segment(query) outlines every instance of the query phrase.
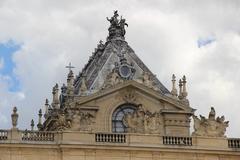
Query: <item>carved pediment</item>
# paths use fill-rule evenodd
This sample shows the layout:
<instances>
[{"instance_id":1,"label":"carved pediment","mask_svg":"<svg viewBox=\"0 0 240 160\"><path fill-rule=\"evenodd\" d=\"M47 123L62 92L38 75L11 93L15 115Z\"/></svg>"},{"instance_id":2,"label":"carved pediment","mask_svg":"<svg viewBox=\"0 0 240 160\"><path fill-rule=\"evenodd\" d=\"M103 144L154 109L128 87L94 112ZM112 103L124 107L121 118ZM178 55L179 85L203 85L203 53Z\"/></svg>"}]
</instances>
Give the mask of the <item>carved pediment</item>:
<instances>
[{"instance_id":1,"label":"carved pediment","mask_svg":"<svg viewBox=\"0 0 240 160\"><path fill-rule=\"evenodd\" d=\"M151 97L151 98L164 103L168 104L172 106L178 110L184 110L184 111L193 113L194 111L192 108L184 104L183 104L177 100L172 98L167 95L164 95L146 86L145 85L132 80L133 81L126 81L122 83L115 85L115 87L106 89L103 90L94 94L87 96L89 97L84 97L80 98L77 102L77 104L82 105L80 104L85 104L92 101L99 99L106 96L111 95L117 92L120 92L120 94L125 95L121 97L126 100L124 101L134 101L137 97L134 90L138 90L137 91L142 93L143 94L147 96L145 97ZM124 94L121 93L126 93Z\"/></svg>"},{"instance_id":2,"label":"carved pediment","mask_svg":"<svg viewBox=\"0 0 240 160\"><path fill-rule=\"evenodd\" d=\"M136 91L137 90L135 90L132 88L125 88L127 89L123 89L119 91L119 92L116 96L116 98L120 100L121 101L125 102L126 103L136 103L138 100L138 96L139 96Z\"/></svg>"}]
</instances>

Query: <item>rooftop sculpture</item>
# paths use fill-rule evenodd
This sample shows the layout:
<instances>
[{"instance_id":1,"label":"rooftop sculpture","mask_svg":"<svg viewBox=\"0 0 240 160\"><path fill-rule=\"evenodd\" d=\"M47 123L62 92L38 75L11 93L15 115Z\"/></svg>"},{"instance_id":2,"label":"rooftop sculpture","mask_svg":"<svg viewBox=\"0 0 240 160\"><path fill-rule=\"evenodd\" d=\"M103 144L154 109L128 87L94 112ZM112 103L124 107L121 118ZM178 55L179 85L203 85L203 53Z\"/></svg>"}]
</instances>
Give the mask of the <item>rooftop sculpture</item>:
<instances>
[{"instance_id":1,"label":"rooftop sculpture","mask_svg":"<svg viewBox=\"0 0 240 160\"><path fill-rule=\"evenodd\" d=\"M114 11L114 15L109 19L107 16L107 20L110 22L110 27L108 28L109 34L109 38L108 36L107 40L117 39L121 39L124 40L124 36L126 32L125 27L126 26L128 26L128 24L127 24L125 19L122 18L122 15L120 19L118 19L119 15L118 16L118 11L116 11L118 10Z\"/></svg>"},{"instance_id":2,"label":"rooftop sculpture","mask_svg":"<svg viewBox=\"0 0 240 160\"><path fill-rule=\"evenodd\" d=\"M229 121L225 121L225 117L223 116L215 118L216 115L215 110L212 106L211 108L211 112L210 110L208 118L203 117L205 116L200 115L200 120L197 116L193 115L194 125L194 130L193 135L196 136L202 136L217 137L221 137L225 136L226 129L228 126Z\"/></svg>"}]
</instances>

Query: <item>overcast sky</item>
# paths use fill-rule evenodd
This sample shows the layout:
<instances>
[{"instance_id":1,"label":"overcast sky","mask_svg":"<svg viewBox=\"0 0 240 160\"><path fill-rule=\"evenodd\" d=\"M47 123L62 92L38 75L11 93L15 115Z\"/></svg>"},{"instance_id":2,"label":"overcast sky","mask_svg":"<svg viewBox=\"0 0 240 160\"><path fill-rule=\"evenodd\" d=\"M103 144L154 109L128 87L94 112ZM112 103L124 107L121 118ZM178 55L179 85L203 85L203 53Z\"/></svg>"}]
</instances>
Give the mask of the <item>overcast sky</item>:
<instances>
[{"instance_id":1,"label":"overcast sky","mask_svg":"<svg viewBox=\"0 0 240 160\"><path fill-rule=\"evenodd\" d=\"M174 1L164 0L157 0L139 1L135 0L121 1L103 1L97 0L93 1L67 0L43 0L39 1L27 0L0 0L0 128L11 128L11 122L10 116L13 106L17 106L19 111L19 128L24 129L29 128L31 118L37 119L37 112L44 104L45 98L51 99L51 89L56 82L61 84L66 82L67 71L65 67L70 61L75 67L74 72L78 74L101 39L105 42L108 33L107 29L110 23L105 18L112 16L114 10L119 10L119 14L126 18L128 25L126 36L126 40L136 53L167 88L171 90L171 76L174 72L179 80L185 74L187 77L189 98L191 107L197 109L196 115L201 114L207 116L211 106L215 107L217 116L225 115L226 120L231 121L226 133L230 137L240 137L239 121L240 107L240 1L236 0L206 0L196 1L178 0Z\"/></svg>"}]
</instances>

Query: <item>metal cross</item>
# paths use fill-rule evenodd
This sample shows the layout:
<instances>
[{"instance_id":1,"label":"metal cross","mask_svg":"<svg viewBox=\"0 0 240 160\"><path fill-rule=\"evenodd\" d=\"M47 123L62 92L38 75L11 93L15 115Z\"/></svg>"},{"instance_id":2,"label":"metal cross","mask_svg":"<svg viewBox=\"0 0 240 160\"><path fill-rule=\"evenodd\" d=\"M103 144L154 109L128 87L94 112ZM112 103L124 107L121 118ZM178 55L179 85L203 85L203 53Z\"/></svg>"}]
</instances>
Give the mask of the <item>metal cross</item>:
<instances>
[{"instance_id":1,"label":"metal cross","mask_svg":"<svg viewBox=\"0 0 240 160\"><path fill-rule=\"evenodd\" d=\"M72 68L76 68L73 66L72 67L71 61L68 66L65 67L69 69L69 70L70 72Z\"/></svg>"}]
</instances>

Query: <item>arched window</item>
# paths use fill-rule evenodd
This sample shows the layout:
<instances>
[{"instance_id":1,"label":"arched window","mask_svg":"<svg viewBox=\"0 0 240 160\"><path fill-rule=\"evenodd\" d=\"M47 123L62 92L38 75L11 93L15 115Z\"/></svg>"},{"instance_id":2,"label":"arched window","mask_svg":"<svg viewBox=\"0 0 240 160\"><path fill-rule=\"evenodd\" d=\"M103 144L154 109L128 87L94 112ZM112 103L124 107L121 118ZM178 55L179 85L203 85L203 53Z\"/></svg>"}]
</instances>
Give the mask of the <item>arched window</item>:
<instances>
[{"instance_id":1,"label":"arched window","mask_svg":"<svg viewBox=\"0 0 240 160\"><path fill-rule=\"evenodd\" d=\"M129 114L127 113L132 113L136 110L136 106L132 104L124 104L120 106L114 111L114 112L112 116L112 131L115 132L121 133L122 132L127 132L127 127L124 125L123 120L124 115Z\"/></svg>"}]
</instances>

